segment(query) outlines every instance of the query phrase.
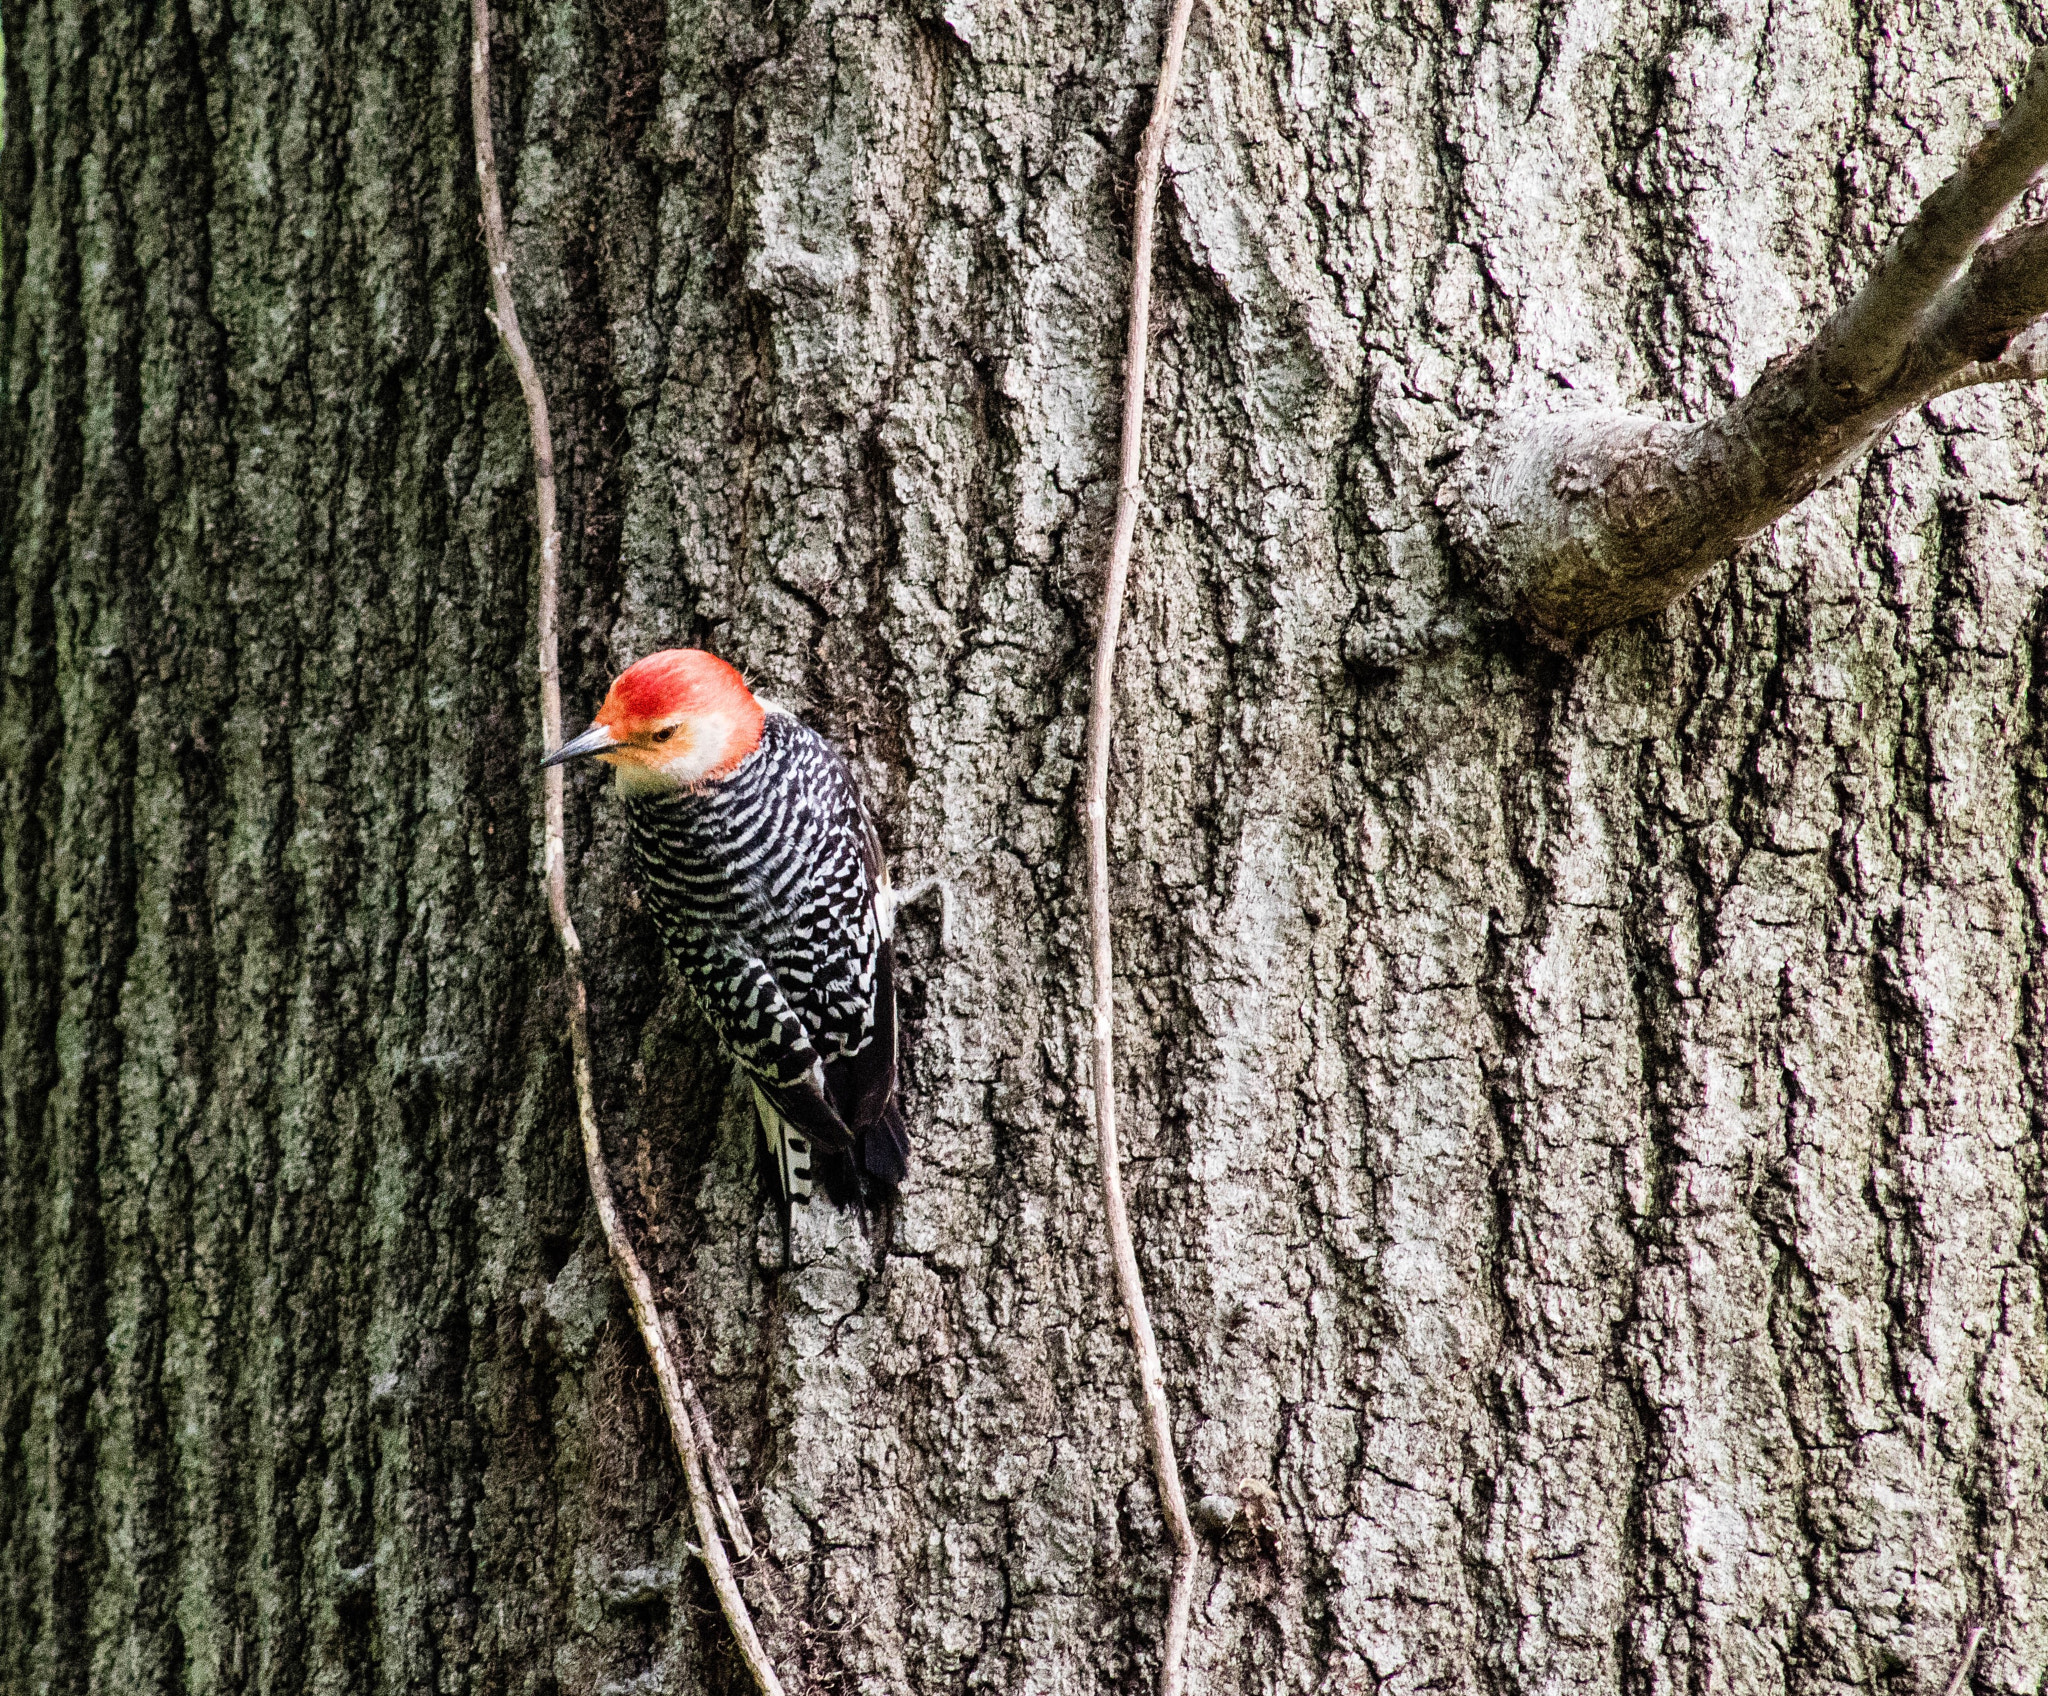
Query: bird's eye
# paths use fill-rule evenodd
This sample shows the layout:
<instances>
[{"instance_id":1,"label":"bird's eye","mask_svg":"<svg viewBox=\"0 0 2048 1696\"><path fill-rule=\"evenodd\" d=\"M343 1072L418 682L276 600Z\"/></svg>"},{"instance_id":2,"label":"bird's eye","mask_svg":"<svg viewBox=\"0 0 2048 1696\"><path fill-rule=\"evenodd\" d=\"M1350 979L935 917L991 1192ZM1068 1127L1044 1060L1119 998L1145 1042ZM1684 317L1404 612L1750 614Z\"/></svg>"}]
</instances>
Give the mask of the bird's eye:
<instances>
[{"instance_id":1,"label":"bird's eye","mask_svg":"<svg viewBox=\"0 0 2048 1696\"><path fill-rule=\"evenodd\" d=\"M673 736L676 727L672 726L655 732L652 736L652 740L657 743L665 742Z\"/></svg>"}]
</instances>

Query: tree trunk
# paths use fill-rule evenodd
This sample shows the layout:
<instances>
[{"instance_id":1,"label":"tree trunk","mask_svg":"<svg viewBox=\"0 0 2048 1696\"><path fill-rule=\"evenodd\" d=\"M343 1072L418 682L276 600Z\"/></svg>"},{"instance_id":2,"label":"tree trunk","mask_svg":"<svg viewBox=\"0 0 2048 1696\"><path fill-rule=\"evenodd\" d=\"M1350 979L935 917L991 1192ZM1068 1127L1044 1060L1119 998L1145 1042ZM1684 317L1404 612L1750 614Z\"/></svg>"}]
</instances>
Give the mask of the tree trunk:
<instances>
[{"instance_id":1,"label":"tree trunk","mask_svg":"<svg viewBox=\"0 0 2048 1696\"><path fill-rule=\"evenodd\" d=\"M2048 20L2033 10L1789 3L1260 8L1198 11L1161 216L1144 526L1126 626L1112 824L1126 1174L1191 1496L1205 1505L1189 1682L1195 1691L1940 1691L1977 1624L1976 1689L2036 1691L2048 1661L2048 1314L2043 1308L2048 560L2036 467L2048 411L2023 387L1942 396L1672 609L1558 654L1481 613L1437 499L1461 448L1551 389L1679 422L1710 414L1819 326L1987 123ZM470 137L467 6L5 5L0 361L0 1688L41 1692L733 1692L742 1676L687 1543L678 1471L586 1198L540 870L532 490L524 411L488 321ZM912 1177L887 1215L798 1208L787 1244L757 1181L750 1110L671 983L634 899L621 813L596 773L571 784L572 863L611 1163L763 1546L747 1572L764 1634L795 1690L1113 1692L1153 1679L1167 1565L1094 1188L1079 756L1095 595L1112 502L1131 160L1150 99L1163 6L849 8L568 0L498 14L496 116L525 319L557 418L571 727L621 664L658 645L709 645L804 711L854 758L899 874L950 880L952 945L921 907L901 927Z\"/></svg>"}]
</instances>

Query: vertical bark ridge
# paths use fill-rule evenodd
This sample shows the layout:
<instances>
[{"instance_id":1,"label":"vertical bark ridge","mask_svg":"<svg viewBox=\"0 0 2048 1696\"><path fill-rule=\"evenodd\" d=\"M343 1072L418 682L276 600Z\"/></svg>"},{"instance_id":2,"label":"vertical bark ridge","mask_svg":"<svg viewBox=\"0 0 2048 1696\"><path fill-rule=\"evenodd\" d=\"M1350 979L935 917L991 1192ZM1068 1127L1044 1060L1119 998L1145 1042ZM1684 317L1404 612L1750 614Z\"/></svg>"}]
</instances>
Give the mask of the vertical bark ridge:
<instances>
[{"instance_id":1,"label":"vertical bark ridge","mask_svg":"<svg viewBox=\"0 0 2048 1696\"><path fill-rule=\"evenodd\" d=\"M60 515L79 479L77 435L48 428L52 417L74 412L83 359L77 324L76 145L68 117L78 98L63 65L17 49L6 54L8 228L23 233L5 245L10 335L6 338L9 470L35 467L26 479L11 478L6 530L13 567L6 582L8 758L0 766L11 825L1 841L7 949L0 1097L5 1109L8 1254L0 1259L9 1370L4 1376L4 1494L7 1606L0 1647L10 1677L24 1683L40 1675L38 1640L62 1626L51 1614L45 1551L50 1547L47 1489L55 1469L42 1457L50 1429L36 1370L46 1348L42 1240L58 1204L47 1106L57 1081L60 990L57 881L50 866L57 816L60 715L53 562L63 555ZM8 41L23 41L20 7L3 20ZM51 304L48 323L22 305L38 296ZM30 111L47 140L32 158Z\"/></svg>"}]
</instances>

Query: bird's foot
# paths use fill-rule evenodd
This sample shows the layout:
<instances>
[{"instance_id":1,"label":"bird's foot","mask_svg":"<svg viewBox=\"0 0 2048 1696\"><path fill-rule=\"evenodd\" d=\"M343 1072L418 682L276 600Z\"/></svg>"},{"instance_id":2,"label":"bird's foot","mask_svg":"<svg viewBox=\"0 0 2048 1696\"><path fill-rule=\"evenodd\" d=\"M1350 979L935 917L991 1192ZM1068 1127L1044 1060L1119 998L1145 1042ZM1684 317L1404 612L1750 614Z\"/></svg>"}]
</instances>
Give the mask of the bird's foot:
<instances>
[{"instance_id":1,"label":"bird's foot","mask_svg":"<svg viewBox=\"0 0 2048 1696\"><path fill-rule=\"evenodd\" d=\"M941 875L931 874L900 890L893 892L891 915L936 891L940 899L940 944L942 951L951 951L953 895L950 885Z\"/></svg>"}]
</instances>

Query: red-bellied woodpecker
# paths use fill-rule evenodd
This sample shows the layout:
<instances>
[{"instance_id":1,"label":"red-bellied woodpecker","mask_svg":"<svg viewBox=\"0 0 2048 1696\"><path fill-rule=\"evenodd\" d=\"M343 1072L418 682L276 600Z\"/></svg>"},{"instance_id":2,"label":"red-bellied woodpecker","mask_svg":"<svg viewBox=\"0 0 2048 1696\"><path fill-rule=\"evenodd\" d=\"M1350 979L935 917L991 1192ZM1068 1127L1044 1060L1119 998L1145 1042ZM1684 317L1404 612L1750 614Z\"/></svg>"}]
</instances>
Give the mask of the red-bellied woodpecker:
<instances>
[{"instance_id":1,"label":"red-bellied woodpecker","mask_svg":"<svg viewBox=\"0 0 2048 1696\"><path fill-rule=\"evenodd\" d=\"M898 1104L892 934L894 901L880 845L843 758L823 738L780 707L757 700L734 667L706 652L684 648L649 654L617 677L592 727L548 756L547 766L588 754L615 767L650 910L694 1000L749 1080L784 1203L811 1193L815 1180L842 1205L897 1185L907 1170L908 1139Z\"/></svg>"}]
</instances>

